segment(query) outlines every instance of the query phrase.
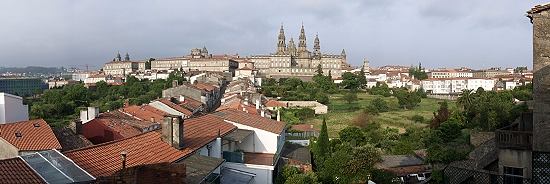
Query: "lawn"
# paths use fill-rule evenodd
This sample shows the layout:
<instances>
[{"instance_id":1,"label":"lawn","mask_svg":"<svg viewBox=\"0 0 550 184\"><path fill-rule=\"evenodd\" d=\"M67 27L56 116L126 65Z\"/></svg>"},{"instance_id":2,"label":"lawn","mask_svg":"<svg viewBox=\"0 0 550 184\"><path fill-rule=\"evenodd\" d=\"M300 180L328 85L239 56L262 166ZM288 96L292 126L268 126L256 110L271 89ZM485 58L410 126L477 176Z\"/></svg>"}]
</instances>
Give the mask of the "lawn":
<instances>
[{"instance_id":1,"label":"lawn","mask_svg":"<svg viewBox=\"0 0 550 184\"><path fill-rule=\"evenodd\" d=\"M426 127L433 116L433 112L439 108L439 102L442 102L443 100L424 98L419 105L413 109L406 110L398 107L398 100L394 97L386 97L375 95L370 95L364 92L360 92L357 94L358 100L350 104L340 98L344 95L340 94L335 94L330 96L329 112L325 115L321 115L305 121L306 124L312 124L318 128L320 128L323 117L327 117L327 125L330 138L331 137L337 137L339 131L351 125L354 118L360 112L374 99L379 97L385 100L388 104L390 108L389 112L380 113L379 115L374 117L376 122L381 123L383 127L397 128L401 133L405 132L405 129L411 127ZM421 115L427 120L422 123L416 123L410 118L415 115ZM456 108L455 103L449 103L450 109ZM355 106L358 107L350 111L350 106Z\"/></svg>"}]
</instances>

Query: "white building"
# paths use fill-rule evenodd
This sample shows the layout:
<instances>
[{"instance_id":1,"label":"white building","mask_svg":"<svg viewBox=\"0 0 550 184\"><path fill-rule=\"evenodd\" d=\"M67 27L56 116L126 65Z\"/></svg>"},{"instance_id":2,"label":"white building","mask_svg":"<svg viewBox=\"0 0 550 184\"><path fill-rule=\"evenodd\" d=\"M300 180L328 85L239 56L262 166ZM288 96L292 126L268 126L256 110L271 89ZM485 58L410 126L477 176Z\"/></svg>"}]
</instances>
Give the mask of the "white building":
<instances>
[{"instance_id":1,"label":"white building","mask_svg":"<svg viewBox=\"0 0 550 184\"><path fill-rule=\"evenodd\" d=\"M253 178L250 183L257 184L271 184L276 176L277 172L276 168L279 163L281 151L285 142L285 123L256 115L233 109L228 109L216 112L214 114L224 119L225 122L230 123L237 126L238 130L224 137L222 149L223 151L223 157L226 161L224 168L231 171L252 174Z\"/></svg>"},{"instance_id":2,"label":"white building","mask_svg":"<svg viewBox=\"0 0 550 184\"><path fill-rule=\"evenodd\" d=\"M25 121L29 120L28 109L28 105L24 105L23 102L23 98L18 96L13 95L6 93L0 93L0 124L2 124L21 121Z\"/></svg>"},{"instance_id":3,"label":"white building","mask_svg":"<svg viewBox=\"0 0 550 184\"><path fill-rule=\"evenodd\" d=\"M474 90L474 91L481 87L486 91L492 91L495 86L495 80L491 79L466 78L465 78L433 78L421 81L421 85L424 90L429 94L459 94L465 89Z\"/></svg>"}]
</instances>

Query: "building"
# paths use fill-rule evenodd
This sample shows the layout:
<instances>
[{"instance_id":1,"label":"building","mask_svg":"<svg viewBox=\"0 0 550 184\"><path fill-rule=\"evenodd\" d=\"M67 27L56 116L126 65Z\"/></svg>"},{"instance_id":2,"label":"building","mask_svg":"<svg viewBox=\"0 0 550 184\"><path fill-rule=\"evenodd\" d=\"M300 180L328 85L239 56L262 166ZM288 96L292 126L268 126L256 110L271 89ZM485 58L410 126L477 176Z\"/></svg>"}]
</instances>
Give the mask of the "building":
<instances>
[{"instance_id":1,"label":"building","mask_svg":"<svg viewBox=\"0 0 550 184\"><path fill-rule=\"evenodd\" d=\"M469 69L463 68L459 69L440 69L432 70L427 73L428 74L428 78L470 78L474 77L474 73Z\"/></svg>"},{"instance_id":2,"label":"building","mask_svg":"<svg viewBox=\"0 0 550 184\"><path fill-rule=\"evenodd\" d=\"M193 100L201 102L205 105L203 110L207 112L215 110L220 103L221 94L220 89L214 86L209 84L199 83L195 84L185 83L181 85L174 83L174 87L162 91L162 98L179 97L184 96Z\"/></svg>"},{"instance_id":3,"label":"building","mask_svg":"<svg viewBox=\"0 0 550 184\"><path fill-rule=\"evenodd\" d=\"M18 96L13 95L6 93L0 93L0 124L8 123L12 122L25 121L29 119L29 110L28 105L23 104L23 98Z\"/></svg>"},{"instance_id":4,"label":"building","mask_svg":"<svg viewBox=\"0 0 550 184\"><path fill-rule=\"evenodd\" d=\"M233 77L235 74L235 70L240 66L236 60L240 56L222 55L215 55L209 54L207 49L204 47L202 48L196 48L192 49L189 55L178 57L161 58L157 59L151 61L151 70L155 71L178 70L189 72L190 71L201 71L224 72L230 73Z\"/></svg>"},{"instance_id":5,"label":"building","mask_svg":"<svg viewBox=\"0 0 550 184\"><path fill-rule=\"evenodd\" d=\"M0 159L7 158L11 158L19 156L31 154L38 151L49 150L55 149L56 150L61 150L62 148L51 128L44 120L40 119L23 121L5 124L0 124Z\"/></svg>"},{"instance_id":6,"label":"building","mask_svg":"<svg viewBox=\"0 0 550 184\"><path fill-rule=\"evenodd\" d=\"M462 93L462 91L466 89L475 91L479 88L483 88L486 91L491 91L495 89L496 80L492 79L472 78L432 78L421 81L421 87L429 94L458 94Z\"/></svg>"},{"instance_id":7,"label":"building","mask_svg":"<svg viewBox=\"0 0 550 184\"><path fill-rule=\"evenodd\" d=\"M251 181L246 183L261 184L269 184L274 183L274 179L281 168L280 155L286 140L285 135L285 123L256 115L233 109L228 109L214 112L213 115L225 119L223 120L239 128L222 139L223 158L227 161L223 166L229 170L233 170L251 174ZM224 177L221 182L224 183Z\"/></svg>"},{"instance_id":8,"label":"building","mask_svg":"<svg viewBox=\"0 0 550 184\"><path fill-rule=\"evenodd\" d=\"M35 94L36 92L40 92L46 89L48 89L48 84L46 84L43 80L36 78L0 78L0 92L2 92L16 95L21 96L29 96Z\"/></svg>"},{"instance_id":9,"label":"building","mask_svg":"<svg viewBox=\"0 0 550 184\"><path fill-rule=\"evenodd\" d=\"M427 174L431 173L431 168L428 164L424 163L423 159L414 155L384 155L380 157L382 161L374 165L376 168L393 174L400 178L402 182L407 183L417 183L423 181L427 179Z\"/></svg>"},{"instance_id":10,"label":"building","mask_svg":"<svg viewBox=\"0 0 550 184\"><path fill-rule=\"evenodd\" d=\"M119 52L117 55L112 61L105 64L103 68L103 72L107 75L125 76L138 70L139 68L140 62L132 61L131 62L130 57L128 53L127 52L123 61Z\"/></svg>"},{"instance_id":11,"label":"building","mask_svg":"<svg viewBox=\"0 0 550 184\"><path fill-rule=\"evenodd\" d=\"M314 110L315 110L315 114L326 114L328 111L328 106L327 106L316 101L278 101L281 103L286 104L286 107L289 108L310 108Z\"/></svg>"},{"instance_id":12,"label":"building","mask_svg":"<svg viewBox=\"0 0 550 184\"><path fill-rule=\"evenodd\" d=\"M498 68L493 68L491 69L481 70L473 71L473 77L476 78L493 78L500 75L506 75L511 73L505 70L502 70Z\"/></svg>"},{"instance_id":13,"label":"building","mask_svg":"<svg viewBox=\"0 0 550 184\"><path fill-rule=\"evenodd\" d=\"M274 53L265 55L255 55L250 57L250 61L254 63L254 67L258 70L258 74L265 77L282 78L286 78L295 77L310 80L316 73L317 68L320 64L324 75L331 74L333 78L341 77L343 71L350 67L346 60L346 54L344 50L338 55L321 53L320 41L318 35L314 38L313 51L308 51L304 26L302 25L298 41L297 48L292 37L287 44L283 26L281 24L278 40L277 47Z\"/></svg>"}]
</instances>

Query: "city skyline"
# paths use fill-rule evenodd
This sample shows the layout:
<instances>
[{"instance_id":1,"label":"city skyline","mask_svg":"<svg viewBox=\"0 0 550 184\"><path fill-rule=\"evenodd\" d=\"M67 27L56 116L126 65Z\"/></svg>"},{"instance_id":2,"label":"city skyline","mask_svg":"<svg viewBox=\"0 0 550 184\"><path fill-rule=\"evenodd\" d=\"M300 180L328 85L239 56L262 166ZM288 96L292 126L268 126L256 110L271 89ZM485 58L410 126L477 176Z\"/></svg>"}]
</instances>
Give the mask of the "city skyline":
<instances>
[{"instance_id":1,"label":"city skyline","mask_svg":"<svg viewBox=\"0 0 550 184\"><path fill-rule=\"evenodd\" d=\"M78 2L58 1L42 5L38 1L28 2L6 1L2 7L11 7L2 11L0 20L10 29L0 30L0 37L3 41L0 45L0 57L8 59L0 62L0 66L62 66L83 68L87 65L93 68L99 68L119 51L123 54L129 52L132 59L157 58L186 55L191 48L206 46L214 54L237 54L244 56L275 52L279 25L284 24L287 37L297 39L302 21L305 27L308 48L312 50L314 34L319 34L322 52L339 53L343 47L348 55L348 62L355 66L360 65L366 56L373 66L394 65L415 65L422 61L423 66L434 68L467 66L474 68L526 66L531 67L532 58L531 33L529 22L525 16L525 10L543 1L516 2L509 0L496 3L489 1L472 1L460 2L440 1L369 1L351 1L334 3L327 1L251 2L242 1L230 2L183 2L169 1L158 3L142 1L133 2L82 1Z\"/></svg>"}]
</instances>

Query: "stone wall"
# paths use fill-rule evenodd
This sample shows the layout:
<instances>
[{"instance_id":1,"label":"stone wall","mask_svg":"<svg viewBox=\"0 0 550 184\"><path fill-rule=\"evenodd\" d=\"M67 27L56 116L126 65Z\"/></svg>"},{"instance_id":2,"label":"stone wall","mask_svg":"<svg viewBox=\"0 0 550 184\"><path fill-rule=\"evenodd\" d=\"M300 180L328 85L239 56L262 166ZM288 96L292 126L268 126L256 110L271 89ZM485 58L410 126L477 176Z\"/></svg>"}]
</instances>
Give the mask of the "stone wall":
<instances>
[{"instance_id":1,"label":"stone wall","mask_svg":"<svg viewBox=\"0 0 550 184\"><path fill-rule=\"evenodd\" d=\"M528 14L532 17L533 29L533 70L534 74L533 85L534 110L533 119L533 150L537 151L550 152L550 141L547 140L550 138L550 14L547 9L540 12Z\"/></svg>"}]
</instances>

